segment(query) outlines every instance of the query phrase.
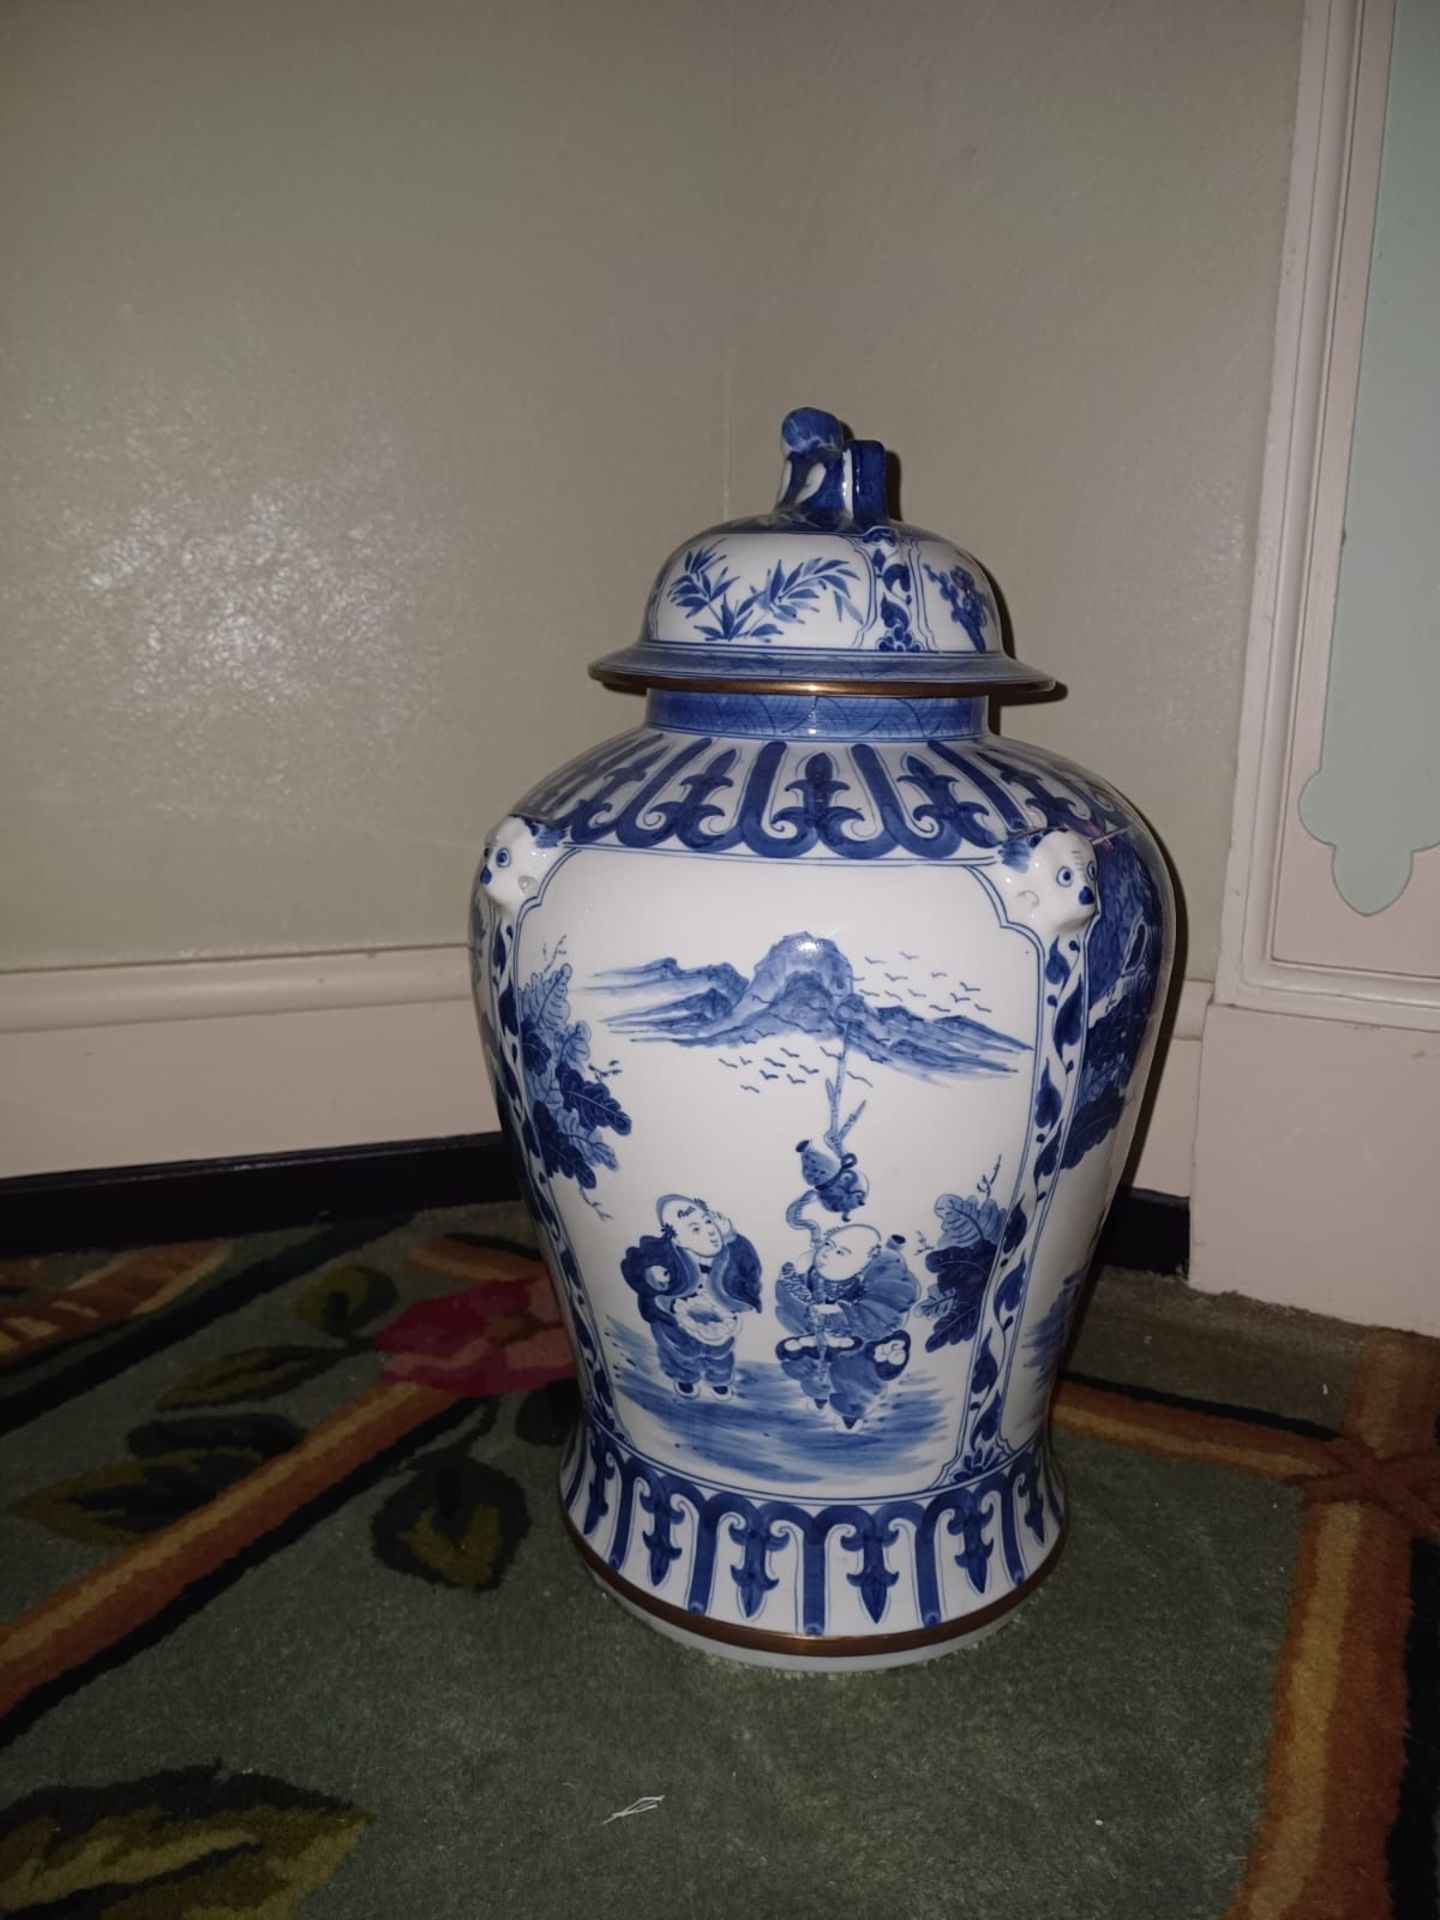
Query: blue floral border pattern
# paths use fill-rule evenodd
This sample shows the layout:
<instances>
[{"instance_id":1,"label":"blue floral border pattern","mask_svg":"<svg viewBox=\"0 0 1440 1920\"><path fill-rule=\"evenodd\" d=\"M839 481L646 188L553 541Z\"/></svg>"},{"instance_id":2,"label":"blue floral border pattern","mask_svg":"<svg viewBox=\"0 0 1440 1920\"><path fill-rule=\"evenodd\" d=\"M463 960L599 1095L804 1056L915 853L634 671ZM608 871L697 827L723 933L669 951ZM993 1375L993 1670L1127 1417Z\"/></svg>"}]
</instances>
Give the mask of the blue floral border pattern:
<instances>
[{"instance_id":1,"label":"blue floral border pattern","mask_svg":"<svg viewBox=\"0 0 1440 1920\"><path fill-rule=\"evenodd\" d=\"M821 1635L838 1630L828 1620L832 1537L844 1552L860 1554L860 1567L846 1574L874 1628L900 1632L964 1618L946 1606L942 1558L951 1554L978 1606L1023 1584L1055 1550L1063 1522L1062 1493L1043 1439L965 1482L919 1498L814 1505L788 1498L755 1499L732 1490L712 1487L643 1458L599 1429L580 1427L573 1438L562 1470L562 1497L573 1526L628 1584L701 1617L717 1612L717 1584L728 1572L743 1620L761 1630ZM895 1618L897 1589L902 1605L914 1595L914 1618Z\"/></svg>"},{"instance_id":2,"label":"blue floral border pattern","mask_svg":"<svg viewBox=\"0 0 1440 1920\"><path fill-rule=\"evenodd\" d=\"M918 594L913 542L902 542L887 522L868 527L860 536L873 575L874 603L878 609L881 630L875 640L876 651L913 653L931 650L922 622L924 617Z\"/></svg>"},{"instance_id":3,"label":"blue floral border pattern","mask_svg":"<svg viewBox=\"0 0 1440 1920\"><path fill-rule=\"evenodd\" d=\"M1030 1265L1036 1253L1082 1090L1081 1068L1087 1033L1088 989L1085 947L1103 909L1093 866L1079 898L1088 898L1093 919L1064 931L1046 944L1021 927L1040 949L1043 1003L1038 1034L1035 1087L1029 1139L1022 1176L1008 1212L996 1259L981 1300L959 1448L950 1472L957 1476L970 1475L998 1462L1008 1450L1000 1432L1006 1394L1014 1363L1017 1329L1024 1307ZM1001 913L1005 912L1003 897L987 879Z\"/></svg>"}]
</instances>

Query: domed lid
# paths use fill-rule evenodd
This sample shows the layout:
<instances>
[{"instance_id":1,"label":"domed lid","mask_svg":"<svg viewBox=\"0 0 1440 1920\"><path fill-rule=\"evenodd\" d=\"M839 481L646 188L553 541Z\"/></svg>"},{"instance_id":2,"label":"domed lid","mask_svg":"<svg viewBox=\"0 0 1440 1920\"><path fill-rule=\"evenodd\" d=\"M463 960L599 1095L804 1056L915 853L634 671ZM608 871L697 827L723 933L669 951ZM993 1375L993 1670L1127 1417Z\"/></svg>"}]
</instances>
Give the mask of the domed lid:
<instances>
[{"instance_id":1,"label":"domed lid","mask_svg":"<svg viewBox=\"0 0 1440 1920\"><path fill-rule=\"evenodd\" d=\"M886 498L886 452L877 441L847 441L839 419L812 408L789 413L781 431L785 462L777 508L770 514L730 522L697 535L669 557L651 589L640 642L593 663L591 674L610 685L712 689L921 695L966 688L1049 687L1053 680L1004 653L993 586L975 560L940 537L888 517Z\"/></svg>"}]
</instances>

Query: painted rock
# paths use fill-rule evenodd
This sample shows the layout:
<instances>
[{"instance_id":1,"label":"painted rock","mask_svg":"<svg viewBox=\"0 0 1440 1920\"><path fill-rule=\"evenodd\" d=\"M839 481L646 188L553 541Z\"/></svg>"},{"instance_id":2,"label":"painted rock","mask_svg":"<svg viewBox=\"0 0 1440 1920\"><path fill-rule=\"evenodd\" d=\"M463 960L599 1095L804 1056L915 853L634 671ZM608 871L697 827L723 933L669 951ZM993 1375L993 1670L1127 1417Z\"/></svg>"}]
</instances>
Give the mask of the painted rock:
<instances>
[{"instance_id":1,"label":"painted rock","mask_svg":"<svg viewBox=\"0 0 1440 1920\"><path fill-rule=\"evenodd\" d=\"M543 780L489 836L473 896L474 978L487 1063L576 1354L584 1412L562 1462L562 1507L577 1546L597 1578L654 1627L713 1653L812 1669L895 1664L951 1650L998 1622L1048 1572L1064 1536L1067 1506L1046 1433L1049 1402L1101 1224L1127 1154L1170 963L1173 907L1164 861L1139 817L1111 787L1052 755L987 731L987 696L1047 680L1003 652L993 588L973 558L886 513L883 448L846 439L833 417L805 409L786 419L784 488L774 512L698 535L661 568L638 643L591 669L610 685L647 691L645 722Z\"/></svg>"}]
</instances>

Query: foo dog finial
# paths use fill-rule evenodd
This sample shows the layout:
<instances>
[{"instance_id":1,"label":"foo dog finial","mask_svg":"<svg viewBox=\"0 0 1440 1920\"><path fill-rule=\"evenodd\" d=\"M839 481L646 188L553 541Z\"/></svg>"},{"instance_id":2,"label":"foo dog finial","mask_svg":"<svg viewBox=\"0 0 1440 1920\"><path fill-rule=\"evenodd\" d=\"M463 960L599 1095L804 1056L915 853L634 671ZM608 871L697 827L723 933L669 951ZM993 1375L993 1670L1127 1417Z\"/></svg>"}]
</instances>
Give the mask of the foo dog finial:
<instances>
[{"instance_id":1,"label":"foo dog finial","mask_svg":"<svg viewBox=\"0 0 1440 1920\"><path fill-rule=\"evenodd\" d=\"M848 441L839 417L815 408L798 408L787 414L781 430L786 463L777 506L818 527L851 521L863 527L888 519L885 481L886 451L879 441Z\"/></svg>"}]
</instances>

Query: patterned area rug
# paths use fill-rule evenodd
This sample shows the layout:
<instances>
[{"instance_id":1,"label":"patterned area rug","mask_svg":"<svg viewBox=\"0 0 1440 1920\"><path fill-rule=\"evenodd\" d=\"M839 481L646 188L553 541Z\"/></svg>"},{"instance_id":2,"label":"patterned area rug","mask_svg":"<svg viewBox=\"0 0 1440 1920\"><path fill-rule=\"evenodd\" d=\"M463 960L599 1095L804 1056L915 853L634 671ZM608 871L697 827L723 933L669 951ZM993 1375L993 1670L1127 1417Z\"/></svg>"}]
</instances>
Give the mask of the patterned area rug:
<instances>
[{"instance_id":1,"label":"patterned area rug","mask_svg":"<svg viewBox=\"0 0 1440 1920\"><path fill-rule=\"evenodd\" d=\"M982 1916L986 1919L1434 1920L1440 1754L1440 1344L1192 1296L1179 1283L1109 1272L1098 1285L1056 1414L1075 1519L1057 1574L992 1641L932 1665L870 1676L786 1677L684 1653L633 1622L597 1590L562 1535L553 1481L574 1398L564 1344L523 1213L494 1206L221 1242L0 1265L0 1570L9 1624L0 1641L0 1911L7 1915L379 1920L494 1916Z\"/></svg>"}]
</instances>

